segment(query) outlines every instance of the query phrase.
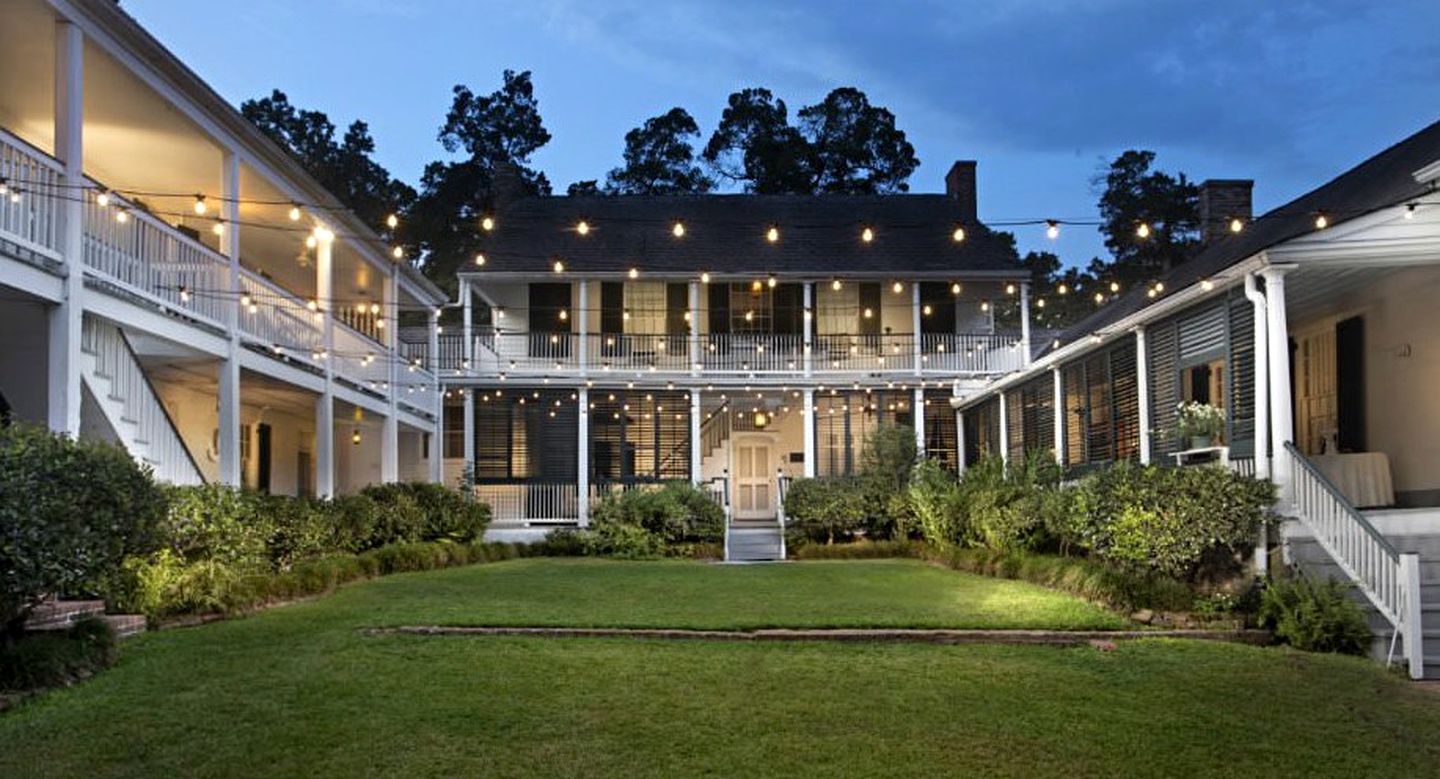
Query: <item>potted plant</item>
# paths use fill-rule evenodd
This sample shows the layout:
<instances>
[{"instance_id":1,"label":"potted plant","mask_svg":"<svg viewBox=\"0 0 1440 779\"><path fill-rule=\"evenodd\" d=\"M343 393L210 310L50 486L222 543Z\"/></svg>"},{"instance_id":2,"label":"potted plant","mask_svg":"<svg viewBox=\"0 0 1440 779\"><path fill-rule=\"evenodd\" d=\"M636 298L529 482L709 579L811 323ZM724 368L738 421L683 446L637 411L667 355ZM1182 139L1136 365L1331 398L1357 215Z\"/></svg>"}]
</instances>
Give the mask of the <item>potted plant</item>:
<instances>
[{"instance_id":1,"label":"potted plant","mask_svg":"<svg viewBox=\"0 0 1440 779\"><path fill-rule=\"evenodd\" d=\"M1226 419L1224 409L1208 404L1193 401L1179 404L1178 435L1183 442L1188 439L1191 449L1202 449L1212 446L1213 442L1224 433Z\"/></svg>"}]
</instances>

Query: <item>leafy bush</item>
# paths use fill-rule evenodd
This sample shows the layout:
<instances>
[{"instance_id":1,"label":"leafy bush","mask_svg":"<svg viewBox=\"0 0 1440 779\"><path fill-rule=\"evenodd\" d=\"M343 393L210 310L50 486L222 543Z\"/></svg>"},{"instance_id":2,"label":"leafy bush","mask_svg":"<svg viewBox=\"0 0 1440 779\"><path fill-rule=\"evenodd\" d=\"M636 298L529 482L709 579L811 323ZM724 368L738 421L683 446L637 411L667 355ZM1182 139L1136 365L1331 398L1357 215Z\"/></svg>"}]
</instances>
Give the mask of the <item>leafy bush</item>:
<instances>
[{"instance_id":1,"label":"leafy bush","mask_svg":"<svg viewBox=\"0 0 1440 779\"><path fill-rule=\"evenodd\" d=\"M208 484L198 486L166 487L169 509L164 528L165 546L182 560L209 560L243 569L262 570L269 560L268 546L272 535L274 516L271 503L263 494L219 484Z\"/></svg>"},{"instance_id":2,"label":"leafy bush","mask_svg":"<svg viewBox=\"0 0 1440 779\"><path fill-rule=\"evenodd\" d=\"M600 521L580 533L586 555L615 557L625 559L642 559L662 556L667 549L662 537L638 525L620 522Z\"/></svg>"},{"instance_id":3,"label":"leafy bush","mask_svg":"<svg viewBox=\"0 0 1440 779\"><path fill-rule=\"evenodd\" d=\"M791 483L784 499L784 510L788 521L807 539L832 543L838 540L847 540L860 531L867 516L867 500L864 490L856 479L844 477L825 477L810 479L797 479Z\"/></svg>"},{"instance_id":4,"label":"leafy bush","mask_svg":"<svg viewBox=\"0 0 1440 779\"><path fill-rule=\"evenodd\" d=\"M884 424L875 429L866 440L857 472L857 483L866 505L861 525L867 537L873 539L907 536L911 528L912 513L906 497L906 489L916 465L918 455L914 429L900 425Z\"/></svg>"},{"instance_id":5,"label":"leafy bush","mask_svg":"<svg viewBox=\"0 0 1440 779\"><path fill-rule=\"evenodd\" d=\"M1064 591L1121 610L1151 609L1169 611L1184 611L1192 605L1194 594L1186 584L1174 578L1150 572L1123 570L1094 560L1017 551L957 548L943 551L936 550L928 555L929 559L956 569L984 575L1021 580Z\"/></svg>"},{"instance_id":6,"label":"leafy bush","mask_svg":"<svg viewBox=\"0 0 1440 779\"><path fill-rule=\"evenodd\" d=\"M572 529L564 528L550 531L541 543L539 553L547 556L564 557L583 556L588 552L585 537L581 532Z\"/></svg>"},{"instance_id":7,"label":"leafy bush","mask_svg":"<svg viewBox=\"0 0 1440 779\"><path fill-rule=\"evenodd\" d=\"M936 461L926 459L918 465L908 489L909 504L913 513L918 533L930 543L943 548L953 546L966 537L966 507L958 479Z\"/></svg>"},{"instance_id":8,"label":"leafy bush","mask_svg":"<svg viewBox=\"0 0 1440 779\"><path fill-rule=\"evenodd\" d=\"M0 642L0 691L27 691L64 685L89 676L112 665L116 657L116 637L109 625L96 617L85 617L68 630L31 633L13 641Z\"/></svg>"},{"instance_id":9,"label":"leafy bush","mask_svg":"<svg viewBox=\"0 0 1440 779\"><path fill-rule=\"evenodd\" d=\"M78 441L36 427L16 425L0 428L0 634L17 634L28 612L46 596L76 594L94 589L115 572L126 555L149 553L159 543L158 529L164 515L165 497L142 468L119 447L102 443Z\"/></svg>"},{"instance_id":10,"label":"leafy bush","mask_svg":"<svg viewBox=\"0 0 1440 779\"><path fill-rule=\"evenodd\" d=\"M1068 541L1120 566L1194 579L1211 550L1237 548L1252 542L1274 499L1274 485L1234 474L1226 469L1209 467L1167 468L1119 462L1088 477L1082 486L1078 506L1062 525Z\"/></svg>"},{"instance_id":11,"label":"leafy bush","mask_svg":"<svg viewBox=\"0 0 1440 779\"><path fill-rule=\"evenodd\" d=\"M688 482L672 481L653 489L640 488L609 495L597 502L591 513L592 525L634 525L658 537L664 545L687 542L707 542L722 539L724 534L724 511L703 491Z\"/></svg>"},{"instance_id":12,"label":"leafy bush","mask_svg":"<svg viewBox=\"0 0 1440 779\"><path fill-rule=\"evenodd\" d=\"M906 539L885 539L883 540L862 540L841 544L804 544L794 549L788 556L797 560L854 560L917 557L923 556L923 548L920 543Z\"/></svg>"},{"instance_id":13,"label":"leafy bush","mask_svg":"<svg viewBox=\"0 0 1440 779\"><path fill-rule=\"evenodd\" d=\"M1347 597L1345 586L1333 579L1317 580L1301 575L1272 579L1263 591L1258 616L1261 626L1271 629L1279 640L1306 651L1365 655L1372 636L1365 617L1359 606Z\"/></svg>"}]
</instances>

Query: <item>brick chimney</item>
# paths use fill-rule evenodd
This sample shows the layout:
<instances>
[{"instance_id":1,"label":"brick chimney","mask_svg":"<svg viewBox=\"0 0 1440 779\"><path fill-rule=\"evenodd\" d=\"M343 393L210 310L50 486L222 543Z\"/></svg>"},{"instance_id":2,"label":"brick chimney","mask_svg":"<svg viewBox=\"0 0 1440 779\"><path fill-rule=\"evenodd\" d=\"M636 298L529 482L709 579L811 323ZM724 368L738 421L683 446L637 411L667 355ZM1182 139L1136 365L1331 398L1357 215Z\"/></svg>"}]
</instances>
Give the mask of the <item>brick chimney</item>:
<instances>
[{"instance_id":1,"label":"brick chimney","mask_svg":"<svg viewBox=\"0 0 1440 779\"><path fill-rule=\"evenodd\" d=\"M952 165L945 177L946 195L958 202L961 222L974 223L978 221L976 181L976 160L958 160Z\"/></svg>"},{"instance_id":2,"label":"brick chimney","mask_svg":"<svg viewBox=\"0 0 1440 779\"><path fill-rule=\"evenodd\" d=\"M1233 219L1238 218L1248 223L1252 216L1252 199L1253 179L1207 179L1200 184L1201 193L1199 205L1202 243L1207 244L1231 234L1230 224Z\"/></svg>"}]
</instances>

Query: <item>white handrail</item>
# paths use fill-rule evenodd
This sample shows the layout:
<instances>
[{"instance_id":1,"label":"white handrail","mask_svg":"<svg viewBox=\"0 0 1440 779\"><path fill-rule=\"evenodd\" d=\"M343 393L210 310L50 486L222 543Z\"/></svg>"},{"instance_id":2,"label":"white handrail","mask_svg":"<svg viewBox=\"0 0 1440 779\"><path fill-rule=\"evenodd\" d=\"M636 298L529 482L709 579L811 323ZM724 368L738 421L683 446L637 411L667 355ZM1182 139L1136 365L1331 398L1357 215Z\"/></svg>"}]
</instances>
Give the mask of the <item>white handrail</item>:
<instances>
[{"instance_id":1,"label":"white handrail","mask_svg":"<svg viewBox=\"0 0 1440 779\"><path fill-rule=\"evenodd\" d=\"M777 506L777 523L779 527L779 560L784 561L787 555L786 540L786 528L787 520L784 510L784 501L791 478L782 472L777 473L776 484Z\"/></svg>"},{"instance_id":2,"label":"white handrail","mask_svg":"<svg viewBox=\"0 0 1440 779\"><path fill-rule=\"evenodd\" d=\"M1285 442L1283 456L1288 457L1293 477L1292 490L1297 517L1313 534L1316 541L1391 625L1401 638L1412 678L1423 678L1423 635L1420 614L1420 593L1418 555L1402 554L1361 515L1321 472L1290 443Z\"/></svg>"},{"instance_id":3,"label":"white handrail","mask_svg":"<svg viewBox=\"0 0 1440 779\"><path fill-rule=\"evenodd\" d=\"M53 260L62 261L59 243L60 200L57 196L63 169L58 162L5 131L0 130L0 180L7 182L0 196L0 236L29 250Z\"/></svg>"}]
</instances>

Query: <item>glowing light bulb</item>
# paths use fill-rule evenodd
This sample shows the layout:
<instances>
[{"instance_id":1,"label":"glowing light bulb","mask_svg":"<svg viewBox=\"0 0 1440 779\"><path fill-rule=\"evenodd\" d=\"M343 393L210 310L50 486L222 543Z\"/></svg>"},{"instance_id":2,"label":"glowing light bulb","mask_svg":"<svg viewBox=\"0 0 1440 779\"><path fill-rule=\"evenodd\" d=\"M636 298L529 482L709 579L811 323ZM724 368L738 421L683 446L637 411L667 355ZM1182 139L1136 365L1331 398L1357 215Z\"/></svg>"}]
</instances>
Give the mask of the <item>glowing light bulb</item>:
<instances>
[{"instance_id":1,"label":"glowing light bulb","mask_svg":"<svg viewBox=\"0 0 1440 779\"><path fill-rule=\"evenodd\" d=\"M1058 222L1053 220L1047 220L1046 224L1047 224L1046 232L1047 238L1052 240L1057 239L1060 231Z\"/></svg>"},{"instance_id":2,"label":"glowing light bulb","mask_svg":"<svg viewBox=\"0 0 1440 779\"><path fill-rule=\"evenodd\" d=\"M766 286L772 289L776 287L778 282L776 277L772 274L768 276Z\"/></svg>"},{"instance_id":3,"label":"glowing light bulb","mask_svg":"<svg viewBox=\"0 0 1440 779\"><path fill-rule=\"evenodd\" d=\"M861 236L862 242L869 243L873 241L874 235L873 230L869 227L865 227L862 231Z\"/></svg>"},{"instance_id":4,"label":"glowing light bulb","mask_svg":"<svg viewBox=\"0 0 1440 779\"><path fill-rule=\"evenodd\" d=\"M701 272L700 279L701 283L706 284L710 283L711 277L708 272Z\"/></svg>"},{"instance_id":5,"label":"glowing light bulb","mask_svg":"<svg viewBox=\"0 0 1440 779\"><path fill-rule=\"evenodd\" d=\"M305 243L306 248L313 249L317 246L318 242L317 238L313 235L306 236Z\"/></svg>"},{"instance_id":6,"label":"glowing light bulb","mask_svg":"<svg viewBox=\"0 0 1440 779\"><path fill-rule=\"evenodd\" d=\"M560 260L556 260L553 265L553 271L558 274L564 272L565 268L563 261Z\"/></svg>"},{"instance_id":7,"label":"glowing light bulb","mask_svg":"<svg viewBox=\"0 0 1440 779\"><path fill-rule=\"evenodd\" d=\"M962 287L960 283L956 282L952 284L950 289L953 295L959 295L962 291Z\"/></svg>"},{"instance_id":8,"label":"glowing light bulb","mask_svg":"<svg viewBox=\"0 0 1440 779\"><path fill-rule=\"evenodd\" d=\"M386 226L392 230L398 227L399 219L397 215L391 212L386 219Z\"/></svg>"},{"instance_id":9,"label":"glowing light bulb","mask_svg":"<svg viewBox=\"0 0 1440 779\"><path fill-rule=\"evenodd\" d=\"M1016 291L1016 285L1012 283L1007 283L1005 289L1006 295L1014 295Z\"/></svg>"},{"instance_id":10,"label":"glowing light bulb","mask_svg":"<svg viewBox=\"0 0 1440 779\"><path fill-rule=\"evenodd\" d=\"M586 236L590 231L590 227L587 221L581 220L576 226L576 232L582 236Z\"/></svg>"},{"instance_id":11,"label":"glowing light bulb","mask_svg":"<svg viewBox=\"0 0 1440 779\"><path fill-rule=\"evenodd\" d=\"M212 233L218 236L222 236L225 230L224 225L222 222L217 221L212 227Z\"/></svg>"},{"instance_id":12,"label":"glowing light bulb","mask_svg":"<svg viewBox=\"0 0 1440 779\"><path fill-rule=\"evenodd\" d=\"M1205 291L1209 291L1213 290L1215 286L1214 282L1209 279L1203 279L1200 283L1201 288Z\"/></svg>"},{"instance_id":13,"label":"glowing light bulb","mask_svg":"<svg viewBox=\"0 0 1440 779\"><path fill-rule=\"evenodd\" d=\"M206 214L208 209L204 194L196 194L193 206L194 213L197 215L202 215Z\"/></svg>"},{"instance_id":14,"label":"glowing light bulb","mask_svg":"<svg viewBox=\"0 0 1440 779\"><path fill-rule=\"evenodd\" d=\"M1324 213L1320 213L1316 217L1314 222L1316 229L1324 229L1328 226L1329 222L1327 217Z\"/></svg>"},{"instance_id":15,"label":"glowing light bulb","mask_svg":"<svg viewBox=\"0 0 1440 779\"><path fill-rule=\"evenodd\" d=\"M487 232L494 230L495 220L490 216L486 216L481 219L481 229Z\"/></svg>"},{"instance_id":16,"label":"glowing light bulb","mask_svg":"<svg viewBox=\"0 0 1440 779\"><path fill-rule=\"evenodd\" d=\"M103 190L96 195L96 204L102 208L107 207L110 202L110 197L108 193Z\"/></svg>"},{"instance_id":17,"label":"glowing light bulb","mask_svg":"<svg viewBox=\"0 0 1440 779\"><path fill-rule=\"evenodd\" d=\"M767 241L773 243L778 241L779 237L779 232L777 227L772 226L767 230L766 237Z\"/></svg>"},{"instance_id":18,"label":"glowing light bulb","mask_svg":"<svg viewBox=\"0 0 1440 779\"><path fill-rule=\"evenodd\" d=\"M904 285L899 281L895 281L892 286L892 290L895 294L899 294L903 293L904 289Z\"/></svg>"},{"instance_id":19,"label":"glowing light bulb","mask_svg":"<svg viewBox=\"0 0 1440 779\"><path fill-rule=\"evenodd\" d=\"M932 306L928 305L923 305L922 311L922 315L927 316L931 315L932 311Z\"/></svg>"},{"instance_id":20,"label":"glowing light bulb","mask_svg":"<svg viewBox=\"0 0 1440 779\"><path fill-rule=\"evenodd\" d=\"M248 308L252 305L253 299L249 294L242 294L240 300L241 306Z\"/></svg>"},{"instance_id":21,"label":"glowing light bulb","mask_svg":"<svg viewBox=\"0 0 1440 779\"><path fill-rule=\"evenodd\" d=\"M1149 237L1151 233L1151 229L1147 223L1141 222L1136 229L1136 234L1138 238L1144 239Z\"/></svg>"},{"instance_id":22,"label":"glowing light bulb","mask_svg":"<svg viewBox=\"0 0 1440 779\"><path fill-rule=\"evenodd\" d=\"M863 314L864 318L868 319L873 318L873 310L868 307L864 309Z\"/></svg>"},{"instance_id":23,"label":"glowing light bulb","mask_svg":"<svg viewBox=\"0 0 1440 779\"><path fill-rule=\"evenodd\" d=\"M1069 290L1067 283L1058 284L1057 293L1061 295L1067 295Z\"/></svg>"},{"instance_id":24,"label":"glowing light bulb","mask_svg":"<svg viewBox=\"0 0 1440 779\"><path fill-rule=\"evenodd\" d=\"M639 272L638 268L633 268L633 267L629 270L628 275L630 279L637 279L639 276Z\"/></svg>"},{"instance_id":25,"label":"glowing light bulb","mask_svg":"<svg viewBox=\"0 0 1440 779\"><path fill-rule=\"evenodd\" d=\"M474 260L476 266L484 266L486 263L486 256L482 253L477 253Z\"/></svg>"},{"instance_id":26,"label":"glowing light bulb","mask_svg":"<svg viewBox=\"0 0 1440 779\"><path fill-rule=\"evenodd\" d=\"M402 247L396 246L392 248L391 254L396 260L403 259L404 255L404 251Z\"/></svg>"},{"instance_id":27,"label":"glowing light bulb","mask_svg":"<svg viewBox=\"0 0 1440 779\"><path fill-rule=\"evenodd\" d=\"M1113 293L1118 293L1120 289L1119 283L1115 281L1112 281L1109 286L1110 291Z\"/></svg>"},{"instance_id":28,"label":"glowing light bulb","mask_svg":"<svg viewBox=\"0 0 1440 779\"><path fill-rule=\"evenodd\" d=\"M676 221L672 227L672 235L677 238L681 238L685 235L686 229L682 222Z\"/></svg>"},{"instance_id":29,"label":"glowing light bulb","mask_svg":"<svg viewBox=\"0 0 1440 779\"><path fill-rule=\"evenodd\" d=\"M1417 203L1411 203L1406 206L1404 214L1404 219L1410 220L1414 218L1417 207Z\"/></svg>"},{"instance_id":30,"label":"glowing light bulb","mask_svg":"<svg viewBox=\"0 0 1440 779\"><path fill-rule=\"evenodd\" d=\"M1104 303L1104 295L1098 291L1094 296L1095 303L1098 305Z\"/></svg>"},{"instance_id":31,"label":"glowing light bulb","mask_svg":"<svg viewBox=\"0 0 1440 779\"><path fill-rule=\"evenodd\" d=\"M561 309L558 314L558 318L562 321L567 321L569 317L567 310Z\"/></svg>"},{"instance_id":32,"label":"glowing light bulb","mask_svg":"<svg viewBox=\"0 0 1440 779\"><path fill-rule=\"evenodd\" d=\"M288 219L293 222L301 219L302 214L301 210L297 204L291 206L288 212Z\"/></svg>"},{"instance_id":33,"label":"glowing light bulb","mask_svg":"<svg viewBox=\"0 0 1440 779\"><path fill-rule=\"evenodd\" d=\"M990 304L988 300L984 300L981 304L981 312L988 312L990 309Z\"/></svg>"},{"instance_id":34,"label":"glowing light bulb","mask_svg":"<svg viewBox=\"0 0 1440 779\"><path fill-rule=\"evenodd\" d=\"M831 285L832 290L836 291L840 291L842 288L842 282L838 279L833 279Z\"/></svg>"},{"instance_id":35,"label":"glowing light bulb","mask_svg":"<svg viewBox=\"0 0 1440 779\"><path fill-rule=\"evenodd\" d=\"M965 239L966 235L964 228L956 226L952 233L952 240L955 242L961 242Z\"/></svg>"},{"instance_id":36,"label":"glowing light bulb","mask_svg":"<svg viewBox=\"0 0 1440 779\"><path fill-rule=\"evenodd\" d=\"M115 218L118 223L124 224L128 222L130 217L128 211L122 209L116 212Z\"/></svg>"}]
</instances>

